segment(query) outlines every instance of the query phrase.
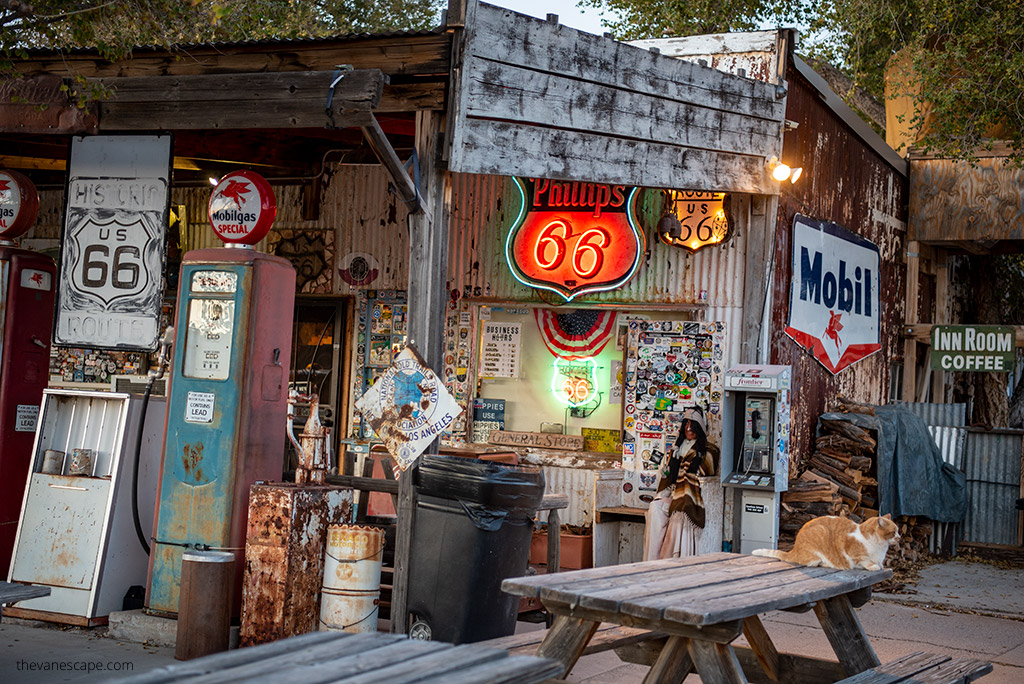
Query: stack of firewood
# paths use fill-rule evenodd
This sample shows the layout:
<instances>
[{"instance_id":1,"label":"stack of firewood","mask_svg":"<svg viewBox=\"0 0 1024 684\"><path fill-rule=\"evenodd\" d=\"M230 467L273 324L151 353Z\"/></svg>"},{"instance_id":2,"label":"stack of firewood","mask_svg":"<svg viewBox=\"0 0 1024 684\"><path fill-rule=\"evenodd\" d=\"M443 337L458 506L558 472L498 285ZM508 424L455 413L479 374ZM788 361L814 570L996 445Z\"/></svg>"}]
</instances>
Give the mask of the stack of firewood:
<instances>
[{"instance_id":1,"label":"stack of firewood","mask_svg":"<svg viewBox=\"0 0 1024 684\"><path fill-rule=\"evenodd\" d=\"M797 531L809 520L824 515L839 515L858 522L877 515L878 487L875 452L877 444L875 434L846 421L822 419L823 434L814 441L815 451L799 464L799 476L789 482L789 490L782 494L782 513L780 517L780 548L790 548ZM923 518L899 518L901 540L899 546L890 551L890 556L913 561L928 552L930 521ZM850 401L840 397L835 411L874 414L873 406Z\"/></svg>"}]
</instances>

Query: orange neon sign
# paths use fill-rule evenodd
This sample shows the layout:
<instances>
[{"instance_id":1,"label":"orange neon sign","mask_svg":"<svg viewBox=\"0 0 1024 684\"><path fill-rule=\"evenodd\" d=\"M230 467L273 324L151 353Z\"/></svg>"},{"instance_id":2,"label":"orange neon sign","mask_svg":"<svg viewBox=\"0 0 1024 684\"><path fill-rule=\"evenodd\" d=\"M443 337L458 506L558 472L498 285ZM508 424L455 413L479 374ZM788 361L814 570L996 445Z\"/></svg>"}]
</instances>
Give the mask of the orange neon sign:
<instances>
[{"instance_id":1,"label":"orange neon sign","mask_svg":"<svg viewBox=\"0 0 1024 684\"><path fill-rule=\"evenodd\" d=\"M646 248L644 235L635 218L635 205L639 189L590 183L515 178L522 200L521 210L509 232L506 242L506 258L514 277L528 286L555 291L568 301L586 293L614 289L631 279L639 267Z\"/></svg>"}]
</instances>

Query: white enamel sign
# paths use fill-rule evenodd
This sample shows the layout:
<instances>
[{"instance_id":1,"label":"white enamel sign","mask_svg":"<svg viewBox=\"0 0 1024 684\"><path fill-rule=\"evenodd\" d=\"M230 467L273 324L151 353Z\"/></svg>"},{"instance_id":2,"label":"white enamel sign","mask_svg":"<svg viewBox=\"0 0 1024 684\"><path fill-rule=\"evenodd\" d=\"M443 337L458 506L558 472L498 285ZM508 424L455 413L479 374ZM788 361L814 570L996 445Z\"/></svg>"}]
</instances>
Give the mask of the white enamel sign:
<instances>
[{"instance_id":1,"label":"white enamel sign","mask_svg":"<svg viewBox=\"0 0 1024 684\"><path fill-rule=\"evenodd\" d=\"M880 254L877 246L834 223L817 221L797 214L794 220L791 292L789 318L786 333L802 347L806 349L827 369L834 374L880 349L879 322L879 286Z\"/></svg>"},{"instance_id":2,"label":"white enamel sign","mask_svg":"<svg viewBox=\"0 0 1024 684\"><path fill-rule=\"evenodd\" d=\"M171 136L81 136L73 138L68 176L54 340L57 345L110 349L153 351L158 345L166 230L168 221Z\"/></svg>"}]
</instances>

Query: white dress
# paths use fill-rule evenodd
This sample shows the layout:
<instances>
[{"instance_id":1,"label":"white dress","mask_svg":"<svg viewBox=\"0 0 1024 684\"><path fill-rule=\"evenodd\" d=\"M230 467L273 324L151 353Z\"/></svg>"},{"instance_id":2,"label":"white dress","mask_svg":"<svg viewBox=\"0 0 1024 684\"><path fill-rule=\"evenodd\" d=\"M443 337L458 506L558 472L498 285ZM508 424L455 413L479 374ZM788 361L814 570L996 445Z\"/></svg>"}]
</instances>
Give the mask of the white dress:
<instances>
[{"instance_id":1,"label":"white dress","mask_svg":"<svg viewBox=\"0 0 1024 684\"><path fill-rule=\"evenodd\" d=\"M670 485L656 494L645 515L646 522L645 527L643 561L696 555L703 530L692 523L682 510L669 514L672 493L676 485ZM694 446L694 440L686 440L678 448L678 453L685 454Z\"/></svg>"}]
</instances>

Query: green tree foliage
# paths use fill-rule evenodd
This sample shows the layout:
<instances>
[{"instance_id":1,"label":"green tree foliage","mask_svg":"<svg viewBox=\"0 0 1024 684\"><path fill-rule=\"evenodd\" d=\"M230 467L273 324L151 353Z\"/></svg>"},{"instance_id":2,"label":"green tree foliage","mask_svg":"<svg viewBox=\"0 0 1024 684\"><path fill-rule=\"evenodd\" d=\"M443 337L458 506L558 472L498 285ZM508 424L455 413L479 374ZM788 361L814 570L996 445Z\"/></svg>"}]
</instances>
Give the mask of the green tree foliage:
<instances>
[{"instance_id":1,"label":"green tree foliage","mask_svg":"<svg viewBox=\"0 0 1024 684\"><path fill-rule=\"evenodd\" d=\"M886 65L899 53L909 68L897 83L897 93L913 96L915 104L910 126L921 130L917 146L945 157L972 161L977 148L987 146L993 138L1010 141L1014 150L1012 161L1024 164L1024 0L825 0L811 3L800 0L697 0L693 2L651 0L581 0L580 4L608 10L612 17L605 22L618 38L632 39L741 30L777 25L802 26L806 29L799 50L813 59L823 59L839 67L852 81L878 99L884 98Z\"/></svg>"},{"instance_id":2,"label":"green tree foliage","mask_svg":"<svg viewBox=\"0 0 1024 684\"><path fill-rule=\"evenodd\" d=\"M80 0L0 0L0 57L9 59L23 56L25 49L38 48L52 49L95 48L107 59L125 58L135 46L153 46L181 50L183 46L194 43L319 37L354 33L428 29L438 24L441 0Z\"/></svg>"}]
</instances>

